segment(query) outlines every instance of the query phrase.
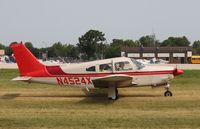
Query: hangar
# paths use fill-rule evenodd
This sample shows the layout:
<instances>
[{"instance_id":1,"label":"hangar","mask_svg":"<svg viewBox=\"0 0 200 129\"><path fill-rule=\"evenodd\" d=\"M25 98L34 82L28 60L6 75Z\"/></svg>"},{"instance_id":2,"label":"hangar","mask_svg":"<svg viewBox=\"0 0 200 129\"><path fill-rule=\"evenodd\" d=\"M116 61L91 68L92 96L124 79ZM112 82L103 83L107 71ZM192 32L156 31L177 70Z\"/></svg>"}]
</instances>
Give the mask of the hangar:
<instances>
[{"instance_id":1,"label":"hangar","mask_svg":"<svg viewBox=\"0 0 200 129\"><path fill-rule=\"evenodd\" d=\"M192 51L192 47L125 47L121 49L121 56L130 57L130 58L143 59L153 59L151 58L163 59L169 61L171 63L191 63Z\"/></svg>"}]
</instances>

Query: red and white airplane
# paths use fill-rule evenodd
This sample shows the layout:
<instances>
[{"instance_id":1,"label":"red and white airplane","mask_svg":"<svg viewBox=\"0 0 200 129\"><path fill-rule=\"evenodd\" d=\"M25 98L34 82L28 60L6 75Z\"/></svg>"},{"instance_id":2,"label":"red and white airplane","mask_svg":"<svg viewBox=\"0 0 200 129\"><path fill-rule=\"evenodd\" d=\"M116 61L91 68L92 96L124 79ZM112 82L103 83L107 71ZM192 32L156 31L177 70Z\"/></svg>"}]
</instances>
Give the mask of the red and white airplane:
<instances>
[{"instance_id":1,"label":"red and white airplane","mask_svg":"<svg viewBox=\"0 0 200 129\"><path fill-rule=\"evenodd\" d=\"M115 100L118 98L118 92L117 88L134 87L149 86L153 87L164 86L167 91L163 94L166 96L172 96L172 92L169 91L169 84L172 79L176 76L183 74L183 71L173 67L155 66L145 66L133 59L122 57L108 59L88 62L73 64L65 64L61 65L49 66L43 64L39 62L37 58L21 43L19 44L12 44L11 47L13 51L19 70L20 76L12 80L38 83L52 84L69 87L68 86L84 88L88 89L97 88L108 88L108 98Z\"/></svg>"}]
</instances>

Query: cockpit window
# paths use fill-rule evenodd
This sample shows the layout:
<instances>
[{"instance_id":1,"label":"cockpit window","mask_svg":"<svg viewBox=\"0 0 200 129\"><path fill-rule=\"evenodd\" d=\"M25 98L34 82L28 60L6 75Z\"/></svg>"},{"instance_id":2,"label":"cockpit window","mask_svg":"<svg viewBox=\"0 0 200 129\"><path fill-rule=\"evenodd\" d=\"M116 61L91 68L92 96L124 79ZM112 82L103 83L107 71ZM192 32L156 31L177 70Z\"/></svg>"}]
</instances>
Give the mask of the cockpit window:
<instances>
[{"instance_id":1,"label":"cockpit window","mask_svg":"<svg viewBox=\"0 0 200 129\"><path fill-rule=\"evenodd\" d=\"M139 62L134 59L131 59L134 65L135 64L136 65L138 69L140 69L144 67L145 67L145 65Z\"/></svg>"},{"instance_id":2,"label":"cockpit window","mask_svg":"<svg viewBox=\"0 0 200 129\"><path fill-rule=\"evenodd\" d=\"M97 71L96 70L95 66L90 66L92 67L86 68L86 71L93 72Z\"/></svg>"},{"instance_id":3,"label":"cockpit window","mask_svg":"<svg viewBox=\"0 0 200 129\"><path fill-rule=\"evenodd\" d=\"M106 64L103 64L99 65L99 71L101 72L105 72L112 71L112 64L110 63Z\"/></svg>"},{"instance_id":4,"label":"cockpit window","mask_svg":"<svg viewBox=\"0 0 200 129\"><path fill-rule=\"evenodd\" d=\"M123 71L132 70L133 69L131 65L128 61L123 61L125 62L116 62L115 65L115 70L118 71Z\"/></svg>"}]
</instances>

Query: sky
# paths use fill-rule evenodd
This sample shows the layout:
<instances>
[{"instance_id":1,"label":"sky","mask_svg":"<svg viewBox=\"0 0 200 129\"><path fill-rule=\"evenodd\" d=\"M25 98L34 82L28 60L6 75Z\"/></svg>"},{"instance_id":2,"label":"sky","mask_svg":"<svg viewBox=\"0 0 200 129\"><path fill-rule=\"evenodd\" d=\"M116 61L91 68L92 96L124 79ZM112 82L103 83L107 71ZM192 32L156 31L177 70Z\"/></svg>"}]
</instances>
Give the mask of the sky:
<instances>
[{"instance_id":1,"label":"sky","mask_svg":"<svg viewBox=\"0 0 200 129\"><path fill-rule=\"evenodd\" d=\"M155 33L157 39L161 41L165 40L170 36L187 36L190 41L200 40L200 0L0 0L0 43L7 45L14 41L32 42L35 47L45 47L50 46L54 43L59 41L63 43L67 43L74 44L78 43L78 37L85 34L89 29L95 29L104 33L108 43L114 38L123 39L131 39L136 40L145 35L149 35Z\"/></svg>"}]
</instances>

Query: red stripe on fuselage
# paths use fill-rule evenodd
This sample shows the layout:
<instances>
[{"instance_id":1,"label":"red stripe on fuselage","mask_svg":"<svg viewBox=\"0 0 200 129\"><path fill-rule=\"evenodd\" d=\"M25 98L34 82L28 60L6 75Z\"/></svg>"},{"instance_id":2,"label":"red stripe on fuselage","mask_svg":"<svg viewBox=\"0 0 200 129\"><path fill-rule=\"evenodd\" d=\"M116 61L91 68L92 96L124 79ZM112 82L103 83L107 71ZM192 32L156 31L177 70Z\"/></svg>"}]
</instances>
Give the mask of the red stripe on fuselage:
<instances>
[{"instance_id":1,"label":"red stripe on fuselage","mask_svg":"<svg viewBox=\"0 0 200 129\"><path fill-rule=\"evenodd\" d=\"M62 77L62 76L64 77L68 77L72 76L79 77L100 77L116 74L123 74L131 76L149 75L153 75L168 74L173 74L173 72L174 70L153 71L142 71L138 72L140 71L134 72L123 72L107 73L66 73L59 67L61 66L46 66L46 68L49 74L53 77L59 77L57 76Z\"/></svg>"},{"instance_id":2,"label":"red stripe on fuselage","mask_svg":"<svg viewBox=\"0 0 200 129\"><path fill-rule=\"evenodd\" d=\"M49 74L54 75L66 75L65 71L64 73L63 70L59 67L61 66L46 66L46 68Z\"/></svg>"}]
</instances>

